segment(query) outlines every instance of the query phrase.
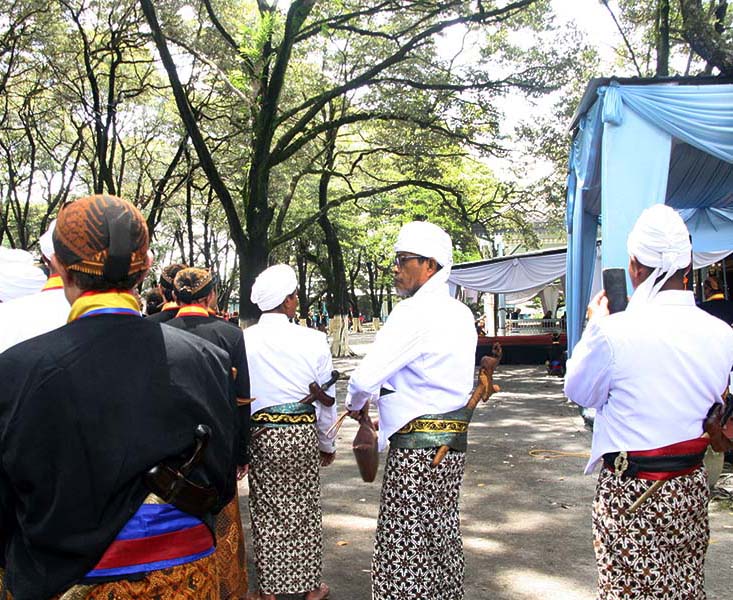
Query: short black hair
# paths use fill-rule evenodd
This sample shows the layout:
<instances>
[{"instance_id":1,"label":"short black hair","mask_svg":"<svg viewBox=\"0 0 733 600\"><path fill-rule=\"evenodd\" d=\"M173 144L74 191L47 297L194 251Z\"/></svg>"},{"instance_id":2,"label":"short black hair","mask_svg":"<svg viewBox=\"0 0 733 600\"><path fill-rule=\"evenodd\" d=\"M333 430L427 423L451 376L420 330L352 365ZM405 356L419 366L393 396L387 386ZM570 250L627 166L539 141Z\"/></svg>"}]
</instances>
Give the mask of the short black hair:
<instances>
[{"instance_id":1,"label":"short black hair","mask_svg":"<svg viewBox=\"0 0 733 600\"><path fill-rule=\"evenodd\" d=\"M69 270L67 273L73 284L81 290L86 291L130 290L139 284L145 276L145 272L138 272L130 275L117 282L110 282L103 277L82 272Z\"/></svg>"}]
</instances>

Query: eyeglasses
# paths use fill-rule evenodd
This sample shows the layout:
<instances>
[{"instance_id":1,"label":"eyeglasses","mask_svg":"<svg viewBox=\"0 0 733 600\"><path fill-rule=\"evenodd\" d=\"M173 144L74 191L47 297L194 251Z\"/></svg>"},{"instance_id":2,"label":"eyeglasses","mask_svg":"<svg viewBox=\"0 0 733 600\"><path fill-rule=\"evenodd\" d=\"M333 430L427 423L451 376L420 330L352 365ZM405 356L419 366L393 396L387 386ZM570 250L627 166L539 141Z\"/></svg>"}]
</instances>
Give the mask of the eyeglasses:
<instances>
[{"instance_id":1,"label":"eyeglasses","mask_svg":"<svg viewBox=\"0 0 733 600\"><path fill-rule=\"evenodd\" d=\"M398 268L402 269L407 261L414 259L425 259L425 257L418 255L396 255L393 261L393 265Z\"/></svg>"}]
</instances>

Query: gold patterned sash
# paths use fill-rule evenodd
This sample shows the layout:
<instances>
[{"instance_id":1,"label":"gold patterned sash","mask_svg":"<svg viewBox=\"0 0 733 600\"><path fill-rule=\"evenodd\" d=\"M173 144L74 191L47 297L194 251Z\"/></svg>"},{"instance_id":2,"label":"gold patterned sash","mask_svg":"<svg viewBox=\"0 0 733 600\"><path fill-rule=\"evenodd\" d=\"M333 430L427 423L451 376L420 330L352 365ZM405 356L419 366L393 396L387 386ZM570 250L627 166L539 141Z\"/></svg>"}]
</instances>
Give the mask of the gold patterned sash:
<instances>
[{"instance_id":1,"label":"gold patterned sash","mask_svg":"<svg viewBox=\"0 0 733 600\"><path fill-rule=\"evenodd\" d=\"M438 447L446 445L455 450L465 452L467 447L467 438L468 426L474 410L466 408L460 409L440 414L430 414L422 415L410 421L390 437L390 445L395 448L421 448Z\"/></svg>"},{"instance_id":2,"label":"gold patterned sash","mask_svg":"<svg viewBox=\"0 0 733 600\"><path fill-rule=\"evenodd\" d=\"M295 402L271 406L258 411L251 416L251 423L252 427L280 427L292 425L307 425L316 423L316 416L315 409L312 404Z\"/></svg>"},{"instance_id":3,"label":"gold patterned sash","mask_svg":"<svg viewBox=\"0 0 733 600\"><path fill-rule=\"evenodd\" d=\"M418 418L409 422L398 431L399 434L420 433L465 433L468 429L468 422L456 420L438 420Z\"/></svg>"},{"instance_id":4,"label":"gold patterned sash","mask_svg":"<svg viewBox=\"0 0 733 600\"><path fill-rule=\"evenodd\" d=\"M312 424L316 422L316 414L278 414L263 412L259 412L251 417L251 421L259 425L273 424L284 425Z\"/></svg>"}]
</instances>

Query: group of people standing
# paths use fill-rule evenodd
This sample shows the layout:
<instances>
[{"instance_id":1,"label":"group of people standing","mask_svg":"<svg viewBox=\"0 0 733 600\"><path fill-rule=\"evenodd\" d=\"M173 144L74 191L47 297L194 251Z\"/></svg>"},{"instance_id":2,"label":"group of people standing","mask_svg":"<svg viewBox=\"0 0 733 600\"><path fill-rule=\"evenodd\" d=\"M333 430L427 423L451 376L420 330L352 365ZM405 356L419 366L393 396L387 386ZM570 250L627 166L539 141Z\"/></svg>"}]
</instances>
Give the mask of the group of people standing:
<instances>
[{"instance_id":1,"label":"group of people standing","mask_svg":"<svg viewBox=\"0 0 733 600\"><path fill-rule=\"evenodd\" d=\"M306 600L326 599L330 591L322 579L323 551L319 471L335 460L335 441L327 433L336 420L334 373L326 334L291 323L297 308L297 278L292 268L282 264L268 268L255 279L251 299L263 311L258 323L243 330L215 316L216 280L208 270L176 264L164 268L159 281L165 304L157 314L143 319L135 292L152 266L146 222L137 208L120 198L99 194L65 204L41 245L51 273L44 291L0 305L0 329L5 333L0 358L0 521L2 597L20 600L61 599L275 599L278 594L302 594ZM453 258L449 235L430 223L410 223L403 228L396 246L395 285L405 298L348 384L347 406L354 418L367 419L370 400L379 410L379 446L391 443L379 515L373 567L373 598L454 600L463 596L463 558L458 521L458 496L464 470L467 418L452 414L465 405L472 383L476 336L470 310L448 294L447 278ZM236 480L249 479L251 529L258 588L249 593ZM431 466L437 446L450 447L441 464ZM54 313L55 318L38 327L39 317ZM437 328L429 316L444 314Z\"/></svg>"},{"instance_id":2,"label":"group of people standing","mask_svg":"<svg viewBox=\"0 0 733 600\"><path fill-rule=\"evenodd\" d=\"M297 308L297 277L289 265L273 265L257 276L251 297L263 316L244 331L213 315L217 282L209 271L175 264L163 269L159 285L167 303L158 314L143 319L134 291L152 265L146 221L132 203L101 194L66 204L40 246L52 273L43 292L0 305L0 456L0 561L4 569L0 597L21 600L235 599L274 600L278 594L300 594L307 600L324 600L331 592L322 579L323 552L320 469L334 462L335 445L330 431L336 420L334 371L325 334L291 323ZM710 409L720 403L733 361L733 332L725 323L699 310L686 286L691 254L688 231L673 209L654 207L643 214L629 237L629 273L635 289L628 310L610 316L603 292L591 301L588 325L568 364L564 391L575 403L597 408L589 471L601 465L593 513L594 544L599 570L598 599L704 599L703 564L708 541L707 484L702 459L712 430L702 428ZM471 311L447 292L453 252L450 236L432 223L414 222L402 226L395 246L394 287L403 298L348 381L346 407L353 419L368 420L370 403L378 408L378 448L387 450L371 572L373 600L462 600L464 563L459 521L459 495L464 473L477 335ZM257 590L248 593L237 479L248 479ZM63 293L66 325L37 327L40 317L60 313Z\"/></svg>"}]
</instances>

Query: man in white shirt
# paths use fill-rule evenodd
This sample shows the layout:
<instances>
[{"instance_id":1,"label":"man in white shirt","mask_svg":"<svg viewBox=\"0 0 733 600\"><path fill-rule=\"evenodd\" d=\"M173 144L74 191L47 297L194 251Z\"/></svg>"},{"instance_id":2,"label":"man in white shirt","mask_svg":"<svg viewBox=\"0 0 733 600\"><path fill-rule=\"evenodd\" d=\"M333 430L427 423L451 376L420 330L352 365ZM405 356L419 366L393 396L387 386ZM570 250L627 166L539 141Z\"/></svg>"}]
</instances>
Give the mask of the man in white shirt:
<instances>
[{"instance_id":1,"label":"man in white shirt","mask_svg":"<svg viewBox=\"0 0 733 600\"><path fill-rule=\"evenodd\" d=\"M366 410L368 400L376 400L379 414L379 445L382 450L391 442L383 482L372 569L372 600L458 600L463 598L464 561L459 519L458 500L465 467L466 433L470 417L465 408L472 387L477 336L471 310L450 296L447 282L452 263L452 244L449 236L435 224L412 221L401 228L395 248L394 285L406 299L397 304L377 336L371 350L351 376L346 405L352 411ZM440 445L450 446L448 454L435 468L431 464Z\"/></svg>"},{"instance_id":2,"label":"man in white shirt","mask_svg":"<svg viewBox=\"0 0 733 600\"><path fill-rule=\"evenodd\" d=\"M71 308L63 292L63 283L51 264L51 258L54 254L52 237L56 221L54 220L39 241L44 262L50 270L50 274L41 291L5 302L0 304L0 352L4 352L8 348L23 341L65 325Z\"/></svg>"},{"instance_id":3,"label":"man in white shirt","mask_svg":"<svg viewBox=\"0 0 733 600\"><path fill-rule=\"evenodd\" d=\"M298 402L309 394L309 385L314 382L321 384L331 379L332 359L325 334L289 322L295 315L298 302L296 273L288 265L280 264L269 268L259 275L252 288L251 300L263 311L258 323L244 330L253 400L251 408L252 435L250 445L249 494L255 564L260 589L249 598L263 600L275 600L276 595L305 593L305 600L320 600L328 596L329 588L321 579L323 551L319 467L331 465L335 456L335 443L325 435L335 420L336 404L327 407L317 400L311 404ZM335 384L322 391L334 398Z\"/></svg>"},{"instance_id":4,"label":"man in white shirt","mask_svg":"<svg viewBox=\"0 0 733 600\"><path fill-rule=\"evenodd\" d=\"M676 211L664 205L656 205L644 211L628 237L629 275L635 290L625 311L610 315L604 291L589 303L589 323L567 364L565 395L582 406L596 408L591 456L585 473L602 464L593 507L594 546L598 568L598 600L643 598L704 599L704 559L709 537L707 506L709 498L707 475L701 463L709 440L703 436L703 423L708 412L726 390L733 361L733 330L695 306L693 293L685 288L691 265L691 247L687 229ZM654 485L649 497L640 497Z\"/></svg>"}]
</instances>

